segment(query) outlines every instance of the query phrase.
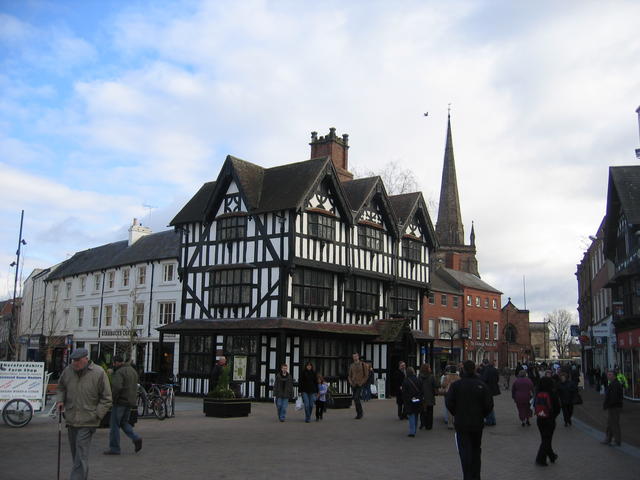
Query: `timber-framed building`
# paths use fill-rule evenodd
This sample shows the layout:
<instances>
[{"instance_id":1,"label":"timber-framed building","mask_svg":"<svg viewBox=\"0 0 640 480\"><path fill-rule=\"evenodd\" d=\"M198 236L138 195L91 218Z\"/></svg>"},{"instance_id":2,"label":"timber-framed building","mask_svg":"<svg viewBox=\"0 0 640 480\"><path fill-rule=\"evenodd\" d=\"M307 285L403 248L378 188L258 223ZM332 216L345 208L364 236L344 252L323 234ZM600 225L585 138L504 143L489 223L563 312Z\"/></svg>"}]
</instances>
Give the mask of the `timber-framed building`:
<instances>
[{"instance_id":1,"label":"timber-framed building","mask_svg":"<svg viewBox=\"0 0 640 480\"><path fill-rule=\"evenodd\" d=\"M271 387L280 364L288 363L295 379L308 360L341 391L348 391L346 376L353 351L372 364L376 377L385 379L399 358L416 365L427 360L433 340L422 331L422 298L428 290L430 256L438 243L423 197L419 192L389 197L379 176L354 180L348 169L348 135L337 136L333 127L325 137L311 133L311 160L265 168L228 155L216 180L204 184L170 223L182 235L178 271L183 284L180 320L160 328L161 335L180 334L179 373L181 392L195 395L208 393L210 372L217 356L225 355L232 365L234 380L242 396L263 399L272 397Z\"/></svg>"}]
</instances>

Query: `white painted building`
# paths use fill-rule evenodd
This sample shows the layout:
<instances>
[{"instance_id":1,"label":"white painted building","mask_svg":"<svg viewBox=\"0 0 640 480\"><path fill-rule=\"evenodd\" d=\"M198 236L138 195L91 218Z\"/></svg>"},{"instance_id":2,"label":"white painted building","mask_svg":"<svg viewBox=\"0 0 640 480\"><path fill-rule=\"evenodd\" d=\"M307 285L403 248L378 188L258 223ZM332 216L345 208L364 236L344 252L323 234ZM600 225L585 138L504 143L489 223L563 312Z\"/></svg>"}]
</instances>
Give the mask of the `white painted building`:
<instances>
[{"instance_id":1,"label":"white painted building","mask_svg":"<svg viewBox=\"0 0 640 480\"><path fill-rule=\"evenodd\" d=\"M181 305L181 285L178 275L179 234L173 231L166 231L154 234L134 219L128 239L79 252L55 267L34 271L25 282L24 291L26 301L22 310L19 337L21 348L20 358L48 361L48 369L59 372L68 362L68 355L73 348L85 347L89 350L93 361L110 363L113 355L119 353L130 356L141 371L160 371L167 375L177 371L178 346L176 340L165 335L163 351L159 349L157 327L174 322Z\"/></svg>"}]
</instances>

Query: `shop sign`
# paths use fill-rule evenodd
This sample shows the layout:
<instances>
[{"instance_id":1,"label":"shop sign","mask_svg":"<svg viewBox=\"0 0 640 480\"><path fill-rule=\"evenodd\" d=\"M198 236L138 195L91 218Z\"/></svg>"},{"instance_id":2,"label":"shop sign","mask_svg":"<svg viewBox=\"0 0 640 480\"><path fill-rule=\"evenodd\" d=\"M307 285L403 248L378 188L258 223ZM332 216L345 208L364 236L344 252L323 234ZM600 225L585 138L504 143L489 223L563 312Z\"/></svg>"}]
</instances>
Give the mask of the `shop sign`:
<instances>
[{"instance_id":1,"label":"shop sign","mask_svg":"<svg viewBox=\"0 0 640 480\"><path fill-rule=\"evenodd\" d=\"M379 399L385 399L386 397L386 386L385 379L380 378L376 380L376 381L378 396Z\"/></svg>"},{"instance_id":2,"label":"shop sign","mask_svg":"<svg viewBox=\"0 0 640 480\"><path fill-rule=\"evenodd\" d=\"M623 349L627 349L640 347L640 329L635 329L625 332L621 332L617 334L617 340L618 348Z\"/></svg>"},{"instance_id":3,"label":"shop sign","mask_svg":"<svg viewBox=\"0 0 640 480\"><path fill-rule=\"evenodd\" d=\"M493 341L469 341L470 346L483 347L496 347L497 343Z\"/></svg>"},{"instance_id":4,"label":"shop sign","mask_svg":"<svg viewBox=\"0 0 640 480\"><path fill-rule=\"evenodd\" d=\"M15 398L25 398L29 400L35 410L41 409L44 380L44 362L0 362L0 410L8 400Z\"/></svg>"},{"instance_id":5,"label":"shop sign","mask_svg":"<svg viewBox=\"0 0 640 480\"><path fill-rule=\"evenodd\" d=\"M137 329L134 331L127 329L117 329L115 330L100 330L100 336L105 337L125 337L136 336L142 336L142 329Z\"/></svg>"},{"instance_id":6,"label":"shop sign","mask_svg":"<svg viewBox=\"0 0 640 480\"><path fill-rule=\"evenodd\" d=\"M592 335L598 337L608 337L610 334L610 326L607 322L607 324L599 324L595 326L592 327Z\"/></svg>"}]
</instances>

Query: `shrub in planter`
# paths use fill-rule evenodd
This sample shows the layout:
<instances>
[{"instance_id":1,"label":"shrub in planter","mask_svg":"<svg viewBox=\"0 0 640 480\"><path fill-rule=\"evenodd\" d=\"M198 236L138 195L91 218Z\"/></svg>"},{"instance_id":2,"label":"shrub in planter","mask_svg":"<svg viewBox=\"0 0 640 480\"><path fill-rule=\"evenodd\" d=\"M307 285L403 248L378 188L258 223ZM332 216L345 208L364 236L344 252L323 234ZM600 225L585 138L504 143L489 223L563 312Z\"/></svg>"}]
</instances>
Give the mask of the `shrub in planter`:
<instances>
[{"instance_id":1,"label":"shrub in planter","mask_svg":"<svg viewBox=\"0 0 640 480\"><path fill-rule=\"evenodd\" d=\"M217 386L203 399L203 411L206 416L215 417L232 417L247 416L251 410L251 404L248 399L240 398L236 398L234 391L230 388L229 381L230 368L226 365L223 369L220 375Z\"/></svg>"}]
</instances>

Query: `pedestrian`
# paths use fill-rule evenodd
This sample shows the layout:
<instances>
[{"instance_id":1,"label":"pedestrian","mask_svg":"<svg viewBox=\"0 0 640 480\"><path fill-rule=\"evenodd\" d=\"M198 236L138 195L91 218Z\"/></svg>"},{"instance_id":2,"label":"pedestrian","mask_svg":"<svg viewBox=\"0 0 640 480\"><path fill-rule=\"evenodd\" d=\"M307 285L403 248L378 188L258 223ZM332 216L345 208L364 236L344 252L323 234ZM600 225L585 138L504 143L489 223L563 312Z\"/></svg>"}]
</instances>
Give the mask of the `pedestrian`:
<instances>
[{"instance_id":1,"label":"pedestrian","mask_svg":"<svg viewBox=\"0 0 640 480\"><path fill-rule=\"evenodd\" d=\"M512 397L516 405L518 411L518 415L522 425L522 427L531 425L529 420L531 416L531 404L530 402L533 394L534 388L533 382L526 376L526 370L522 369L519 372L517 377L512 386Z\"/></svg>"},{"instance_id":2,"label":"pedestrian","mask_svg":"<svg viewBox=\"0 0 640 480\"><path fill-rule=\"evenodd\" d=\"M573 380L569 378L569 374L562 372L560 375L560 380L557 386L557 390L561 405L565 427L572 425L573 406L574 406L578 392L577 384Z\"/></svg>"},{"instance_id":3,"label":"pedestrian","mask_svg":"<svg viewBox=\"0 0 640 480\"><path fill-rule=\"evenodd\" d=\"M213 392L217 386L222 372L225 367L227 361L225 356L221 356L217 361L211 371L209 386L210 392Z\"/></svg>"},{"instance_id":4,"label":"pedestrian","mask_svg":"<svg viewBox=\"0 0 640 480\"><path fill-rule=\"evenodd\" d=\"M318 392L317 375L313 367L312 363L308 361L305 365L305 367L300 376L299 383L299 389L302 395L305 415L305 422L309 424Z\"/></svg>"},{"instance_id":5,"label":"pedestrian","mask_svg":"<svg viewBox=\"0 0 640 480\"><path fill-rule=\"evenodd\" d=\"M293 380L291 375L288 370L288 365L285 363L281 365L280 370L276 375L273 387L273 392L277 409L277 412L280 422L284 422L286 417L287 409L289 400L293 397Z\"/></svg>"},{"instance_id":6,"label":"pedestrian","mask_svg":"<svg viewBox=\"0 0 640 480\"><path fill-rule=\"evenodd\" d=\"M486 383L490 390L492 396L500 395L499 378L499 373L492 360L490 363L488 359L484 359L481 379ZM496 421L495 412L493 409L485 419L485 424L488 426L496 426Z\"/></svg>"},{"instance_id":7,"label":"pedestrian","mask_svg":"<svg viewBox=\"0 0 640 480\"><path fill-rule=\"evenodd\" d=\"M462 377L451 385L445 399L447 408L455 419L456 440L462 468L464 480L471 480L480 479L481 463L481 443L485 417L493 410L493 397L488 387L475 372L475 362L468 360L463 363Z\"/></svg>"},{"instance_id":8,"label":"pedestrian","mask_svg":"<svg viewBox=\"0 0 640 480\"><path fill-rule=\"evenodd\" d=\"M57 390L57 406L58 410L65 413L65 421L68 432L68 437L73 461L73 465L70 476L70 480L84 480L88 478L90 445L92 436L112 404L111 390L106 372L89 360L87 349L78 348L70 354L71 365L65 368L60 377Z\"/></svg>"},{"instance_id":9,"label":"pedestrian","mask_svg":"<svg viewBox=\"0 0 640 480\"><path fill-rule=\"evenodd\" d=\"M417 420L422 408L422 386L419 379L417 378L414 368L410 367L406 369L406 376L402 385L402 398L404 405L404 411L407 416L409 425L408 437L415 437L417 424Z\"/></svg>"},{"instance_id":10,"label":"pedestrian","mask_svg":"<svg viewBox=\"0 0 640 480\"><path fill-rule=\"evenodd\" d=\"M607 420L606 435L605 440L601 443L611 446L613 441L616 446L621 446L621 440L620 415L623 405L623 387L616 377L614 371L608 370L607 372L608 380L603 407L607 412Z\"/></svg>"},{"instance_id":11,"label":"pedestrian","mask_svg":"<svg viewBox=\"0 0 640 480\"><path fill-rule=\"evenodd\" d=\"M353 353L352 355L353 363L349 366L348 380L352 390L352 395L356 410L356 415L355 419L361 419L363 416L363 411L361 401L361 391L366 382L369 377L369 366L364 362L360 361L359 353Z\"/></svg>"},{"instance_id":12,"label":"pedestrian","mask_svg":"<svg viewBox=\"0 0 640 480\"><path fill-rule=\"evenodd\" d=\"M455 365L449 365L445 368L445 372L442 376L440 382L440 394L446 396L452 384L460 379L460 375L458 373ZM445 403L443 409L444 423L448 425L448 429L454 429L454 418L450 413Z\"/></svg>"},{"instance_id":13,"label":"pedestrian","mask_svg":"<svg viewBox=\"0 0 640 480\"><path fill-rule=\"evenodd\" d=\"M552 445L552 440L556 425L555 420L559 414L561 409L559 399L555 389L553 379L549 376L545 376L540 379L534 403L534 408L537 419L537 426L540 433L541 441L536 458L535 463L540 466L548 466L547 458L553 463L557 460L558 456L553 450Z\"/></svg>"},{"instance_id":14,"label":"pedestrian","mask_svg":"<svg viewBox=\"0 0 640 480\"><path fill-rule=\"evenodd\" d=\"M594 379L596 391L599 393L601 392L602 373L599 366L596 366L596 367L593 372Z\"/></svg>"},{"instance_id":15,"label":"pedestrian","mask_svg":"<svg viewBox=\"0 0 640 480\"><path fill-rule=\"evenodd\" d=\"M404 410L404 404L402 394L402 387L404 380L406 377L406 365L404 361L400 361L398 365L398 369L393 373L392 378L393 392L392 392L395 396L397 407L397 414L399 419L403 420L407 418L407 416Z\"/></svg>"},{"instance_id":16,"label":"pedestrian","mask_svg":"<svg viewBox=\"0 0 640 480\"><path fill-rule=\"evenodd\" d=\"M326 410L326 396L328 392L328 385L321 374L318 374L317 377L318 393L316 401L316 421L323 420L323 415Z\"/></svg>"},{"instance_id":17,"label":"pedestrian","mask_svg":"<svg viewBox=\"0 0 640 480\"><path fill-rule=\"evenodd\" d=\"M113 404L110 419L109 449L103 453L107 455L119 455L121 451L120 446L120 428L131 439L134 445L135 452L141 451L142 445L142 439L139 435L135 433L132 426L129 422L131 407L136 408L137 404L137 388L139 381L138 374L129 362L125 363L122 356L118 355L113 357L113 363L114 371L111 384Z\"/></svg>"},{"instance_id":18,"label":"pedestrian","mask_svg":"<svg viewBox=\"0 0 640 480\"><path fill-rule=\"evenodd\" d=\"M369 376L365 385L362 391L362 400L366 402L372 398L372 392L371 387L374 383L375 375L371 363L367 363L369 371Z\"/></svg>"},{"instance_id":19,"label":"pedestrian","mask_svg":"<svg viewBox=\"0 0 640 480\"><path fill-rule=\"evenodd\" d=\"M436 402L436 397L439 387L439 383L433 374L429 364L424 363L420 367L420 373L419 377L422 387L422 399L423 397L422 408L420 414L420 429L424 428L427 430L431 430L433 425L433 413Z\"/></svg>"}]
</instances>

